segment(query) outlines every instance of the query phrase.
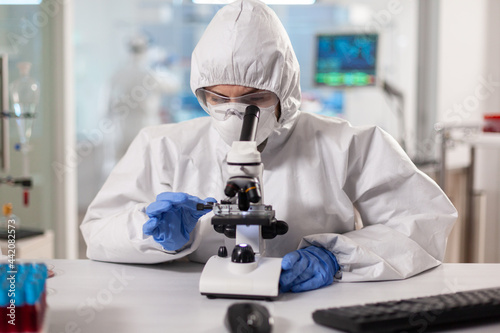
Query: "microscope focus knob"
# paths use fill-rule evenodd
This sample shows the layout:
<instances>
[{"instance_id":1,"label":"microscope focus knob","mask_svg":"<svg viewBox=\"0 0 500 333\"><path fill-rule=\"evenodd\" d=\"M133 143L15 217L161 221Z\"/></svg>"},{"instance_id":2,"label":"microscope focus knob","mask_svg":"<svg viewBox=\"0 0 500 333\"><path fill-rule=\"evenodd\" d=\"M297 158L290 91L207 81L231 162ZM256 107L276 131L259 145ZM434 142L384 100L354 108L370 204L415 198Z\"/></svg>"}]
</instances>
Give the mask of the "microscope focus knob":
<instances>
[{"instance_id":1,"label":"microscope focus knob","mask_svg":"<svg viewBox=\"0 0 500 333\"><path fill-rule=\"evenodd\" d=\"M287 233L288 231L288 225L286 222L282 221L273 220L273 221L270 225L262 226L261 233L263 239L272 239L276 237L278 235L283 235Z\"/></svg>"},{"instance_id":2,"label":"microscope focus knob","mask_svg":"<svg viewBox=\"0 0 500 333\"><path fill-rule=\"evenodd\" d=\"M250 263L255 262L255 254L251 246L247 244L239 244L234 247L231 258L232 263Z\"/></svg>"},{"instance_id":3,"label":"microscope focus knob","mask_svg":"<svg viewBox=\"0 0 500 333\"><path fill-rule=\"evenodd\" d=\"M218 255L219 257L223 257L224 258L228 256L228 254L226 246L220 246L218 250Z\"/></svg>"}]
</instances>

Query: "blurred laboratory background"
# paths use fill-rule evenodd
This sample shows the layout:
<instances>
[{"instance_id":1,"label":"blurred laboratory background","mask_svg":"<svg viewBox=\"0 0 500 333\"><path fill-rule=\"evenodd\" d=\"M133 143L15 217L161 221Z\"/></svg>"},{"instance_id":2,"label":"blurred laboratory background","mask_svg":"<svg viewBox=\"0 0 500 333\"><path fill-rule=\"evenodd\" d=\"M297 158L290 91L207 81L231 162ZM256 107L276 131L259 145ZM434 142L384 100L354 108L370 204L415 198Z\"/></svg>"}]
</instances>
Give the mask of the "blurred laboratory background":
<instances>
[{"instance_id":1,"label":"blurred laboratory background","mask_svg":"<svg viewBox=\"0 0 500 333\"><path fill-rule=\"evenodd\" d=\"M2 106L0 174L0 201L3 221L16 215L20 227L16 254L22 258L85 258L85 246L78 228L89 204L140 128L150 125L180 121L206 116L189 87L191 52L211 19L222 5L209 0L0 0L0 102ZM302 111L343 118L355 125L378 125L395 137L419 167L442 186L459 210L460 217L449 240L446 258L447 262L500 262L500 51L500 0L443 0L427 1L405 0L275 0L270 2L289 34L301 67ZM9 247L4 236L0 241L4 255ZM6 235L5 223L1 226L0 235Z\"/></svg>"}]
</instances>

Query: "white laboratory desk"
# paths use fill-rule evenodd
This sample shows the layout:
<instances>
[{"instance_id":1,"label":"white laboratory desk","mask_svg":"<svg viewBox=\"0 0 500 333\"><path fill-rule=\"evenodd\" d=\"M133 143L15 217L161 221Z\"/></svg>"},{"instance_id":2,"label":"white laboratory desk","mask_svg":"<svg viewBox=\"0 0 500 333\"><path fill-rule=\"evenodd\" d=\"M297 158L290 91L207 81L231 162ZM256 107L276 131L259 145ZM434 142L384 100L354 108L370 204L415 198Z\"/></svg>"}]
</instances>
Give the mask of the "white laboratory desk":
<instances>
[{"instance_id":1,"label":"white laboratory desk","mask_svg":"<svg viewBox=\"0 0 500 333\"><path fill-rule=\"evenodd\" d=\"M55 276L47 280L49 312L49 333L78 332L227 332L223 323L223 318L229 305L238 301L226 299L209 299L199 294L198 284L203 265L185 262L177 262L153 265L131 265L106 263L87 260L48 260L47 265L53 265ZM328 307L398 299L490 287L500 287L500 264L446 264L406 280L363 283L335 283L328 287L313 291L295 294L287 293L272 302L262 302L269 310L275 321L273 332L336 332L331 329L314 324L311 314L315 309ZM500 332L500 323L464 329L460 332Z\"/></svg>"}]
</instances>

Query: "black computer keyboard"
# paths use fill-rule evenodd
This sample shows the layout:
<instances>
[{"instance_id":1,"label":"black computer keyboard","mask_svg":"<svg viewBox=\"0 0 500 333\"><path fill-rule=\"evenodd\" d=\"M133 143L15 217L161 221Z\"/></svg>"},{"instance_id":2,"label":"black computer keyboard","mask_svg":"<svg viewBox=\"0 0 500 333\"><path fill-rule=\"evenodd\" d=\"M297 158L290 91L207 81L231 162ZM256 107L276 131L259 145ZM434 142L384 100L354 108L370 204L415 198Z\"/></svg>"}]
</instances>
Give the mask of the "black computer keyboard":
<instances>
[{"instance_id":1,"label":"black computer keyboard","mask_svg":"<svg viewBox=\"0 0 500 333\"><path fill-rule=\"evenodd\" d=\"M317 310L313 314L313 319L316 323L347 332L359 333L398 332L425 332L429 329L443 328L471 323L479 323L485 320L500 320L500 287L498 288L473 290L454 293L407 299L366 304L353 306L339 307Z\"/></svg>"}]
</instances>

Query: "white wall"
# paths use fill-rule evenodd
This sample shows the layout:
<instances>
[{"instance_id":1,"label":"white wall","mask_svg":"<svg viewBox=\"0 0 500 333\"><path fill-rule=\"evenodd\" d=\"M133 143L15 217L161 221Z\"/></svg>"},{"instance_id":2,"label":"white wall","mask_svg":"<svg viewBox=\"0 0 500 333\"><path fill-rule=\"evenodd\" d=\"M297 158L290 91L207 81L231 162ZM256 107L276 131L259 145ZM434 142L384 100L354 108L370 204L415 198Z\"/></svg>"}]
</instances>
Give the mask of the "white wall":
<instances>
[{"instance_id":1,"label":"white wall","mask_svg":"<svg viewBox=\"0 0 500 333\"><path fill-rule=\"evenodd\" d=\"M488 39L486 45L486 64L485 75L492 75L496 82L500 82L500 39L499 35L500 29L500 1L496 0L488 0L487 17L486 23L487 25L487 33ZM493 91L491 96L484 101L484 111L489 113L500 112L500 86L497 86L495 90Z\"/></svg>"},{"instance_id":2,"label":"white wall","mask_svg":"<svg viewBox=\"0 0 500 333\"><path fill-rule=\"evenodd\" d=\"M481 120L487 98L482 98L481 92L477 90L483 85L482 81L488 77L486 62L487 57L488 15L488 0L441 0L439 33L438 88L437 108L439 121L447 121L461 123Z\"/></svg>"}]
</instances>

